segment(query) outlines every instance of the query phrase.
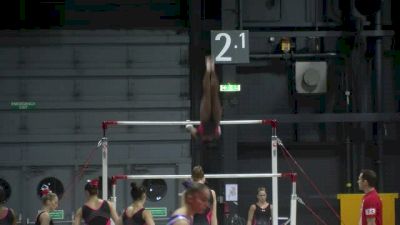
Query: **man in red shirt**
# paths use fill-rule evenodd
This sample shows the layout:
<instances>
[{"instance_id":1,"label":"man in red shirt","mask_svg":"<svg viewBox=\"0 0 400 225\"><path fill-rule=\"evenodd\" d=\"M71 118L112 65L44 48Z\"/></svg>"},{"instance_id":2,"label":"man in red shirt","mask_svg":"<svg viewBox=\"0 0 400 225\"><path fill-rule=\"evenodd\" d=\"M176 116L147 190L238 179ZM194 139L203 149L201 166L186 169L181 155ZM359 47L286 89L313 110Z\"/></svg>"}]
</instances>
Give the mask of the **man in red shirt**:
<instances>
[{"instance_id":1,"label":"man in red shirt","mask_svg":"<svg viewBox=\"0 0 400 225\"><path fill-rule=\"evenodd\" d=\"M375 188L377 177L375 172L371 170L362 170L359 176L358 181L359 189L365 193L362 200L361 209L361 213L359 223L359 225L382 225L382 203Z\"/></svg>"}]
</instances>

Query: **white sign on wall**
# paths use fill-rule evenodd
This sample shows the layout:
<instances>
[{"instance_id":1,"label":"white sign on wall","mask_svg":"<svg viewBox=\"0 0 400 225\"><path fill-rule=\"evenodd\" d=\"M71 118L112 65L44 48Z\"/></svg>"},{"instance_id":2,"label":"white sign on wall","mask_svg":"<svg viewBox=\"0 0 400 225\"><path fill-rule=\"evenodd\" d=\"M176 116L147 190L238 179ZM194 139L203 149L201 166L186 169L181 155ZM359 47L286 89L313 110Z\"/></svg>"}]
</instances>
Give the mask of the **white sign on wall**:
<instances>
[{"instance_id":1,"label":"white sign on wall","mask_svg":"<svg viewBox=\"0 0 400 225\"><path fill-rule=\"evenodd\" d=\"M238 201L238 185L236 184L226 184L225 187L225 201Z\"/></svg>"}]
</instances>

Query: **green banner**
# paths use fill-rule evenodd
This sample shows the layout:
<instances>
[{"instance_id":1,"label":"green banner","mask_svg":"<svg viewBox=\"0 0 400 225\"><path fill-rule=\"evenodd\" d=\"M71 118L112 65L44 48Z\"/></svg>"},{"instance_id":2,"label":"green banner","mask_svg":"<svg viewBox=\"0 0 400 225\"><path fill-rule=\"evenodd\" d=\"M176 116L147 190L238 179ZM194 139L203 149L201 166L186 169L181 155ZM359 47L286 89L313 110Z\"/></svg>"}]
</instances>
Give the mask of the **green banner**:
<instances>
[{"instance_id":1,"label":"green banner","mask_svg":"<svg viewBox=\"0 0 400 225\"><path fill-rule=\"evenodd\" d=\"M151 211L151 212L153 216L154 217L167 217L167 208L165 207L149 207L145 209Z\"/></svg>"},{"instance_id":2,"label":"green banner","mask_svg":"<svg viewBox=\"0 0 400 225\"><path fill-rule=\"evenodd\" d=\"M56 220L63 220L64 218L64 210L55 210L51 212L49 212L49 214L51 218L51 219Z\"/></svg>"},{"instance_id":3,"label":"green banner","mask_svg":"<svg viewBox=\"0 0 400 225\"><path fill-rule=\"evenodd\" d=\"M24 110L35 109L37 104L35 103L37 102L12 102L10 103L11 109L20 110Z\"/></svg>"},{"instance_id":4,"label":"green banner","mask_svg":"<svg viewBox=\"0 0 400 225\"><path fill-rule=\"evenodd\" d=\"M221 84L220 87L220 92L239 92L241 91L241 87L240 84L231 84L227 83L229 84Z\"/></svg>"}]
</instances>

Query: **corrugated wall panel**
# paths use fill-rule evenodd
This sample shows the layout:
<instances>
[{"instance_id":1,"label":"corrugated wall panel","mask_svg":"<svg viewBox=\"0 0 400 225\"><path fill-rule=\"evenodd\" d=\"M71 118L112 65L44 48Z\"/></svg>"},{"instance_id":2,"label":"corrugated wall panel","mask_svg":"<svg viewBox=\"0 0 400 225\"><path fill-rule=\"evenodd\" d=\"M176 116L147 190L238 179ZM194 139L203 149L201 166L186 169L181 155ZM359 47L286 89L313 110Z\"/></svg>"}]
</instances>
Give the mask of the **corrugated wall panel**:
<instances>
[{"instance_id":1,"label":"corrugated wall panel","mask_svg":"<svg viewBox=\"0 0 400 225\"><path fill-rule=\"evenodd\" d=\"M8 181L14 190L9 203L17 212L21 212L23 224L34 219L41 202L35 192L39 182L50 175L57 178L64 184L65 192L59 208L64 210L65 218L63 224L67 224L75 210L83 204L84 194L83 188L86 179L91 179L101 174L101 152L96 146L102 135L101 122L105 120L185 120L189 118L190 101L189 97L188 40L187 34L177 34L171 31L106 31L3 31L0 37L0 153L0 178ZM110 127L107 131L109 146L109 175L139 172L135 168L145 168L145 174L160 174L189 173L191 161L190 148L190 137L182 127L153 127ZM151 207L167 207L169 213L178 206L177 193L181 186L175 181L167 181L168 189L167 197L158 202L148 202ZM121 182L117 190L119 211L130 203L128 182ZM32 109L25 110L12 108L12 102L31 102L36 104ZM88 160L86 171L80 176L82 167Z\"/></svg>"}]
</instances>

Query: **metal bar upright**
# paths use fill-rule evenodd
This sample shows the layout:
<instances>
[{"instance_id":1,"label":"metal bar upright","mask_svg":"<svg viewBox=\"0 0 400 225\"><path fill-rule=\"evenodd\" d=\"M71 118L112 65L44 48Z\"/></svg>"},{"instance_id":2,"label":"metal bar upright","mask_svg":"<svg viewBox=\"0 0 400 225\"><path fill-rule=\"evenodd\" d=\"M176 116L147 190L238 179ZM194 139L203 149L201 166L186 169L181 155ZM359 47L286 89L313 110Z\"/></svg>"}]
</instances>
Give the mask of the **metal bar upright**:
<instances>
[{"instance_id":1,"label":"metal bar upright","mask_svg":"<svg viewBox=\"0 0 400 225\"><path fill-rule=\"evenodd\" d=\"M272 172L273 173L278 173L278 159L277 161L278 153L277 151L278 147L278 140L276 132L276 123L271 124L272 128L271 147ZM272 219L273 225L278 225L278 181L277 177L273 177L272 180L272 194L273 192L272 201L272 206L273 204L272 213Z\"/></svg>"},{"instance_id":2,"label":"metal bar upright","mask_svg":"<svg viewBox=\"0 0 400 225\"><path fill-rule=\"evenodd\" d=\"M108 145L107 138L105 137L103 137L101 141L102 151L102 199L107 200L108 200Z\"/></svg>"}]
</instances>

